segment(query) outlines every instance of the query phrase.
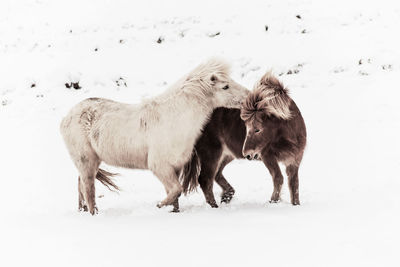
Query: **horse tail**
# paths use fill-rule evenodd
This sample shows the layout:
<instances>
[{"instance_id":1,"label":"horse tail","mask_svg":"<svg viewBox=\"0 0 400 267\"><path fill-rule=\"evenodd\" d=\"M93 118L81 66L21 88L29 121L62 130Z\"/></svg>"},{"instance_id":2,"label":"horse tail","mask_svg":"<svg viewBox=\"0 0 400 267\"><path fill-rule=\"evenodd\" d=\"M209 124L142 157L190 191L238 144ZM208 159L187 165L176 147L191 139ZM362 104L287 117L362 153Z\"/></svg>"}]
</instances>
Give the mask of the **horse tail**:
<instances>
[{"instance_id":1,"label":"horse tail","mask_svg":"<svg viewBox=\"0 0 400 267\"><path fill-rule=\"evenodd\" d=\"M191 193L189 192L195 191L195 190L198 185L198 176L200 175L201 165L200 159L195 148L194 147L191 158L184 166L182 170L179 178L182 184L184 194Z\"/></svg>"},{"instance_id":2,"label":"horse tail","mask_svg":"<svg viewBox=\"0 0 400 267\"><path fill-rule=\"evenodd\" d=\"M99 169L96 175L96 179L98 180L110 190L115 192L120 190L120 189L114 182L112 178L112 177L117 175L119 174L111 173L109 172L99 168Z\"/></svg>"}]
</instances>

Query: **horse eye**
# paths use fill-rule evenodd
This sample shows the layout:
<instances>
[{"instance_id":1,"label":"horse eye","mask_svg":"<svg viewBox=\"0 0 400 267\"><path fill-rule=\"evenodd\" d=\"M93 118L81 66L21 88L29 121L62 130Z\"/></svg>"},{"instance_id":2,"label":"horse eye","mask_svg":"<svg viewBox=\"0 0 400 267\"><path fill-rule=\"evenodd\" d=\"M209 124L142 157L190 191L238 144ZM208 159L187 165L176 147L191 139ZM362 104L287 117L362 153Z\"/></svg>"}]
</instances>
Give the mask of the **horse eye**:
<instances>
[{"instance_id":1,"label":"horse eye","mask_svg":"<svg viewBox=\"0 0 400 267\"><path fill-rule=\"evenodd\" d=\"M260 129L256 129L255 132L255 133L259 133L260 131Z\"/></svg>"},{"instance_id":2,"label":"horse eye","mask_svg":"<svg viewBox=\"0 0 400 267\"><path fill-rule=\"evenodd\" d=\"M225 90L229 89L229 85L227 85L221 89Z\"/></svg>"}]
</instances>

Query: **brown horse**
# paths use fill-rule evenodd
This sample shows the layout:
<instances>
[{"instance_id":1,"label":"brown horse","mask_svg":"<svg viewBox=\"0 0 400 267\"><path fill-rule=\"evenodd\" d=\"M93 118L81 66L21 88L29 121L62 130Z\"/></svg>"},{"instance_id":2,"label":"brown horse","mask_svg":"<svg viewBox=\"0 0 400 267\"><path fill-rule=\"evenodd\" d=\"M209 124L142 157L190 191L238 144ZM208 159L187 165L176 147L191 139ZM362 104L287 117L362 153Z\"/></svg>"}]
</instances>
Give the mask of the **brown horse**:
<instances>
[{"instance_id":1,"label":"brown horse","mask_svg":"<svg viewBox=\"0 0 400 267\"><path fill-rule=\"evenodd\" d=\"M212 207L217 207L213 192L213 183L214 179L223 189L221 202L229 203L235 192L232 186L227 182L222 173L225 166L235 158L242 158L262 160L271 174L274 184L274 189L270 202L279 202L283 178L278 162L282 162L286 167L291 195L291 203L299 206L298 177L298 170L306 143L306 130L303 118L294 101L289 97L287 89L273 76L267 72L256 85L254 89L248 96L241 110L237 109L217 108L196 144L192 158L185 167L185 171L181 177L185 193L194 190L199 183L207 201Z\"/></svg>"}]
</instances>

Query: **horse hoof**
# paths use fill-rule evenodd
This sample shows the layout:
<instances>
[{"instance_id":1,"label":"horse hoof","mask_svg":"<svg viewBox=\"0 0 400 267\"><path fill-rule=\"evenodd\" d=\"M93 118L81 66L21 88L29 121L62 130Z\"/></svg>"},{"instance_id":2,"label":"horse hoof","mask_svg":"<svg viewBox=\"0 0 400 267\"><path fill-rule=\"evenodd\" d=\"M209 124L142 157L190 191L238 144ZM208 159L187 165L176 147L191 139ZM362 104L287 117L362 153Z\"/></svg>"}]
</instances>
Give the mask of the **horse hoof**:
<instances>
[{"instance_id":1,"label":"horse hoof","mask_svg":"<svg viewBox=\"0 0 400 267\"><path fill-rule=\"evenodd\" d=\"M161 202L160 202L155 206L158 208L162 208L163 206Z\"/></svg>"},{"instance_id":2,"label":"horse hoof","mask_svg":"<svg viewBox=\"0 0 400 267\"><path fill-rule=\"evenodd\" d=\"M98 210L97 207L94 207L92 211L90 211L90 214L93 216L98 214Z\"/></svg>"},{"instance_id":3,"label":"horse hoof","mask_svg":"<svg viewBox=\"0 0 400 267\"><path fill-rule=\"evenodd\" d=\"M207 203L213 208L218 208L219 206L215 203L217 202L213 202L211 203Z\"/></svg>"},{"instance_id":4,"label":"horse hoof","mask_svg":"<svg viewBox=\"0 0 400 267\"><path fill-rule=\"evenodd\" d=\"M229 190L231 191L227 191L223 193L221 199L221 203L226 203L226 204L230 203L230 202L232 199L235 192L234 190Z\"/></svg>"},{"instance_id":5,"label":"horse hoof","mask_svg":"<svg viewBox=\"0 0 400 267\"><path fill-rule=\"evenodd\" d=\"M272 199L268 202L271 203L279 203L280 201L280 199L275 200L277 199Z\"/></svg>"},{"instance_id":6,"label":"horse hoof","mask_svg":"<svg viewBox=\"0 0 400 267\"><path fill-rule=\"evenodd\" d=\"M178 209L174 208L171 210L171 213L179 213L180 211L179 207Z\"/></svg>"},{"instance_id":7,"label":"horse hoof","mask_svg":"<svg viewBox=\"0 0 400 267\"><path fill-rule=\"evenodd\" d=\"M226 204L230 203L233 197L233 192L231 195L231 193L229 194L224 194L221 198L221 203L226 203Z\"/></svg>"},{"instance_id":8,"label":"horse hoof","mask_svg":"<svg viewBox=\"0 0 400 267\"><path fill-rule=\"evenodd\" d=\"M226 204L230 203L230 202L232 198L233 197L222 197L221 199L221 203L225 203Z\"/></svg>"},{"instance_id":9,"label":"horse hoof","mask_svg":"<svg viewBox=\"0 0 400 267\"><path fill-rule=\"evenodd\" d=\"M84 211L82 212L87 212L88 210L88 208L85 204L83 207L79 207L79 211L81 212Z\"/></svg>"}]
</instances>

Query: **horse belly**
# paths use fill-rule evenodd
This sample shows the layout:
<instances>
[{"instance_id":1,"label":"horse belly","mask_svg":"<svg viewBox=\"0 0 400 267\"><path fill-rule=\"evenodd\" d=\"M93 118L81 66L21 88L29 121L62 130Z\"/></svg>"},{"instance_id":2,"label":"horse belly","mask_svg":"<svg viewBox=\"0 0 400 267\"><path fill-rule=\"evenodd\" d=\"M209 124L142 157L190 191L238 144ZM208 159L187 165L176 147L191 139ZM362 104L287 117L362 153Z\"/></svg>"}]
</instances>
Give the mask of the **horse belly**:
<instances>
[{"instance_id":1,"label":"horse belly","mask_svg":"<svg viewBox=\"0 0 400 267\"><path fill-rule=\"evenodd\" d=\"M109 165L110 165L127 168L136 169L146 169L148 168L147 159L147 153L134 153L137 151L131 151L133 152L128 151L120 152L119 150L119 153L107 153L100 155L102 161Z\"/></svg>"},{"instance_id":2,"label":"horse belly","mask_svg":"<svg viewBox=\"0 0 400 267\"><path fill-rule=\"evenodd\" d=\"M103 135L103 137L98 138L98 142L92 142L92 145L98 155L100 160L110 165L128 168L143 169L147 169L148 164L147 163L147 147L145 141L139 137L119 135L114 133L113 135Z\"/></svg>"}]
</instances>

